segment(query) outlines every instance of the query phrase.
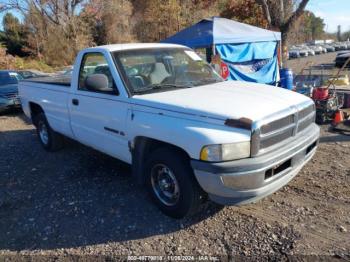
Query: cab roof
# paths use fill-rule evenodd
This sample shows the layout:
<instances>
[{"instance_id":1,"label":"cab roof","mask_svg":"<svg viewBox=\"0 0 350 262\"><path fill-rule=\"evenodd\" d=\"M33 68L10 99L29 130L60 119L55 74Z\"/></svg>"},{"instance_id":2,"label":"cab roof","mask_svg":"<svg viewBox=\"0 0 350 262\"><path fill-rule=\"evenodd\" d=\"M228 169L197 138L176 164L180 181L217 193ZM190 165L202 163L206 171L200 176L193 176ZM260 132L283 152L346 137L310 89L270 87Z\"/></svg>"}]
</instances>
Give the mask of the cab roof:
<instances>
[{"instance_id":1,"label":"cab roof","mask_svg":"<svg viewBox=\"0 0 350 262\"><path fill-rule=\"evenodd\" d=\"M99 46L88 48L86 49L90 51L104 49L110 52L125 50L141 49L146 48L186 48L185 46L174 44L154 43L130 43L126 44L116 44Z\"/></svg>"}]
</instances>

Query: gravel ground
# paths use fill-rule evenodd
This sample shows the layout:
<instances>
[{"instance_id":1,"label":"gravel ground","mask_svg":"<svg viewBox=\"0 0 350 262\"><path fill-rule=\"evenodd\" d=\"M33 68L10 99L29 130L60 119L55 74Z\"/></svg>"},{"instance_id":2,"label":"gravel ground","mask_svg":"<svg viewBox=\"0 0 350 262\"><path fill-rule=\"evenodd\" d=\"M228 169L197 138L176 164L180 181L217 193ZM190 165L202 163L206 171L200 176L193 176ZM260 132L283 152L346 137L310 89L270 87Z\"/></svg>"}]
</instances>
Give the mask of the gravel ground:
<instances>
[{"instance_id":1,"label":"gravel ground","mask_svg":"<svg viewBox=\"0 0 350 262\"><path fill-rule=\"evenodd\" d=\"M333 52L329 53L320 55L312 56L301 58L295 59L291 59L286 62L286 67L290 68L292 69L294 73L299 74L301 70L307 66L308 65L316 65L325 64L325 65L329 64L334 63L335 57L336 59L337 52ZM333 68L333 71L336 72L338 68Z\"/></svg>"},{"instance_id":2,"label":"gravel ground","mask_svg":"<svg viewBox=\"0 0 350 262\"><path fill-rule=\"evenodd\" d=\"M323 127L321 141L317 154L313 159L290 184L278 192L257 203L239 207L220 207L211 203L207 204L197 216L189 219L175 220L162 215L146 196L145 191L133 184L128 166L112 158L72 141L67 141L64 150L54 153L47 153L41 148L32 125L27 123L22 113L0 116L0 254L5 255L21 254L32 255L101 255L110 256L130 254L137 255L216 255L263 256L277 258L285 258L290 255L319 255L350 259L350 182L350 137L328 132L327 127Z\"/></svg>"}]
</instances>

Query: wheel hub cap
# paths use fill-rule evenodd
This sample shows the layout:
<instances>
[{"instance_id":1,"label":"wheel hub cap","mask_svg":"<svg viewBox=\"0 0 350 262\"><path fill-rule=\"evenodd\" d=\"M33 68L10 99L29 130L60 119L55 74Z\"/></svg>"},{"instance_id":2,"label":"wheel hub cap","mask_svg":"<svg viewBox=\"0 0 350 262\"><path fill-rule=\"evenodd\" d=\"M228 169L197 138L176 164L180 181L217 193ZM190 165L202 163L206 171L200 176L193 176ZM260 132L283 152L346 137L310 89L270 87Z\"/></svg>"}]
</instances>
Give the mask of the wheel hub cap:
<instances>
[{"instance_id":1,"label":"wheel hub cap","mask_svg":"<svg viewBox=\"0 0 350 262\"><path fill-rule=\"evenodd\" d=\"M162 164L157 164L152 168L151 173L151 178L152 188L155 194L162 203L168 206L173 206L178 202L180 193L179 186L178 182L174 174L166 165Z\"/></svg>"},{"instance_id":2,"label":"wheel hub cap","mask_svg":"<svg viewBox=\"0 0 350 262\"><path fill-rule=\"evenodd\" d=\"M46 145L48 144L49 137L48 136L48 131L46 126L45 123L41 122L39 124L39 135L42 142Z\"/></svg>"}]
</instances>

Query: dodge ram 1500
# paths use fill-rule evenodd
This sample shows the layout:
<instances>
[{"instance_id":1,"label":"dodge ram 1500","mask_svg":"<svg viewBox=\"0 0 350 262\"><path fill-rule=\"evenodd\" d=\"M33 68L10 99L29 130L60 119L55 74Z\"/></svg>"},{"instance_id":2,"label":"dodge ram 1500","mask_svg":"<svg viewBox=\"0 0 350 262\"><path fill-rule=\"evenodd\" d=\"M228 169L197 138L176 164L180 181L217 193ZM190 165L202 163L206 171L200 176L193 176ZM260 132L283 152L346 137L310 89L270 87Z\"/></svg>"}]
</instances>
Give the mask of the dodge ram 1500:
<instances>
[{"instance_id":1,"label":"dodge ram 1500","mask_svg":"<svg viewBox=\"0 0 350 262\"><path fill-rule=\"evenodd\" d=\"M62 137L66 136L130 164L135 181L147 187L155 203L167 215L178 218L192 213L208 198L220 204L235 205L253 202L278 190L293 178L315 153L319 137L319 128L315 123L315 107L313 101L307 97L288 90L262 84L234 81L225 81L213 70L211 66L192 50L183 46L167 44L123 44L87 48L78 54L71 79L66 77L42 78L20 81L19 91L23 109L36 127L40 142L46 150L53 151L62 148Z\"/></svg>"}]
</instances>

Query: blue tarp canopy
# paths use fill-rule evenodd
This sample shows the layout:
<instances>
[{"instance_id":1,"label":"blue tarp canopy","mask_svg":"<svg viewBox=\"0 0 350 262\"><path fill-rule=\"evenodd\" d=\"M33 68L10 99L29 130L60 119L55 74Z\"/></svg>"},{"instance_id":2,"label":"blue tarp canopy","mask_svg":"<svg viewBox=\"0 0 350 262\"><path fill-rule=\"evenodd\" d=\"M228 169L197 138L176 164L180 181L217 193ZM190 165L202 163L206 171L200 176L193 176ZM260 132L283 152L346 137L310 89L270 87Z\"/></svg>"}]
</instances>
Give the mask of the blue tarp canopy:
<instances>
[{"instance_id":1,"label":"blue tarp canopy","mask_svg":"<svg viewBox=\"0 0 350 262\"><path fill-rule=\"evenodd\" d=\"M216 17L211 17L213 18L204 19L192 26L185 29L166 39L160 42L169 43L175 43L185 45L194 48L202 48L209 47L214 44L226 44L249 43L258 42L277 41L281 41L281 34L278 32L271 31L224 18Z\"/></svg>"},{"instance_id":2,"label":"blue tarp canopy","mask_svg":"<svg viewBox=\"0 0 350 262\"><path fill-rule=\"evenodd\" d=\"M234 80L240 80L272 84L278 80L277 44L281 39L281 34L278 32L271 31L220 17L212 17L201 21L194 25L183 30L160 42L167 43L172 43L184 45L193 48L209 48L214 45L217 53L220 54L221 58L228 66L230 73L229 79Z\"/></svg>"}]
</instances>

